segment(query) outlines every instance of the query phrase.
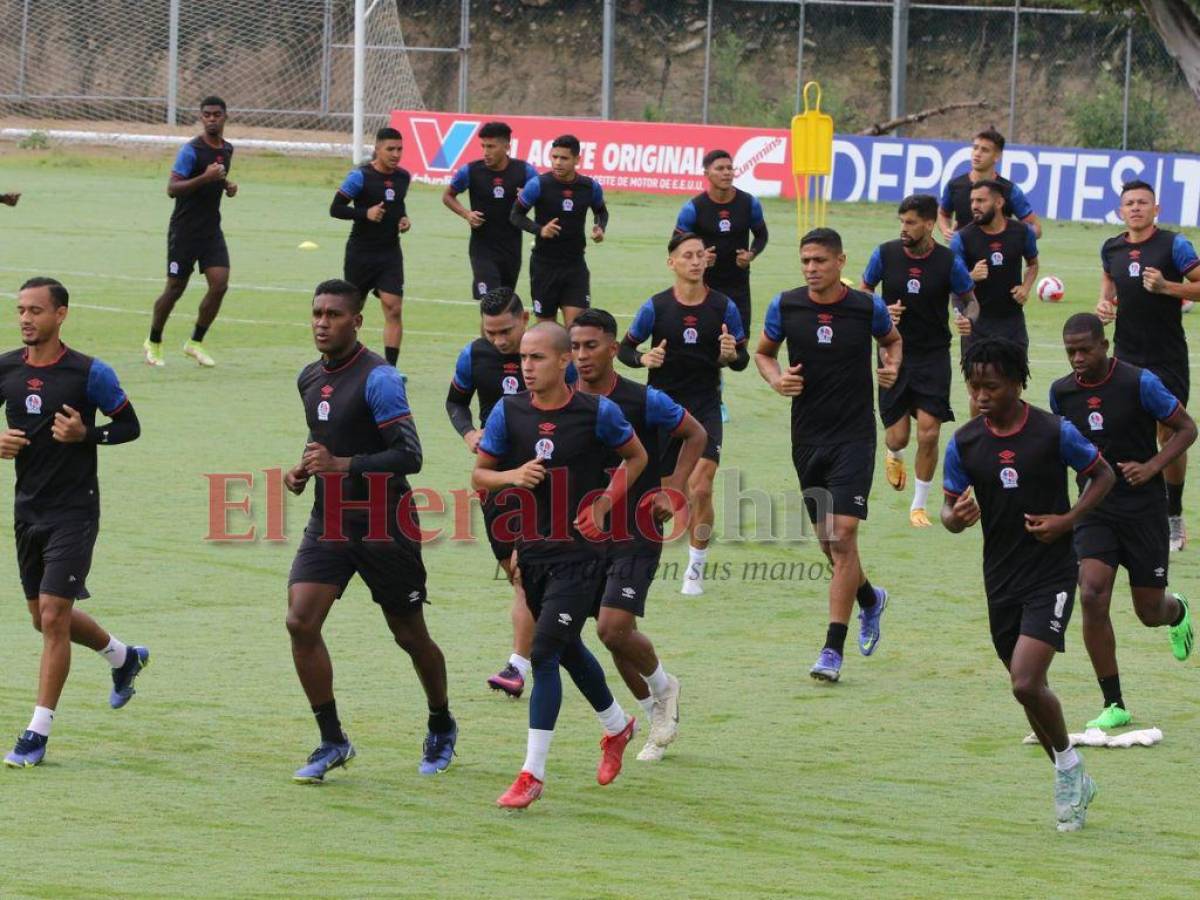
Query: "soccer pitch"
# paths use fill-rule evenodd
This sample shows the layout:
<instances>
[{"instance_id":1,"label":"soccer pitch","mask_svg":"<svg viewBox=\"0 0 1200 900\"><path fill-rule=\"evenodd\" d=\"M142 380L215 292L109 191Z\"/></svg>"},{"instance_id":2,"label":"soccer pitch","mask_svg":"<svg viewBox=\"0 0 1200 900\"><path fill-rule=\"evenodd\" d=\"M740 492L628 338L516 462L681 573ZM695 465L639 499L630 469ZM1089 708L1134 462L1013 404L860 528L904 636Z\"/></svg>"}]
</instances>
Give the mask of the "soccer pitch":
<instances>
[{"instance_id":1,"label":"soccer pitch","mask_svg":"<svg viewBox=\"0 0 1200 900\"><path fill-rule=\"evenodd\" d=\"M644 627L683 686L681 736L658 765L632 759L612 787L594 782L600 732L589 706L567 682L543 800L521 815L494 807L524 759L527 700L506 702L483 685L509 654L508 584L497 579L486 542L426 546L431 605L425 616L448 661L451 708L460 723L459 757L443 776L417 775L426 712L418 681L357 579L326 623L342 718L360 756L321 787L294 786L289 777L316 743L317 731L293 670L284 619L287 571L312 497L288 498L285 542L211 543L207 473L256 472L251 520L232 512L229 530L266 529L265 470L294 464L306 432L295 377L315 355L307 318L315 283L339 275L347 225L326 215L345 162L240 154L231 173L241 192L223 205L233 284L206 344L220 366L201 371L181 354L204 283L197 275L166 330L167 369L150 370L140 358L151 306L165 279L166 182L171 156L5 150L0 188L25 193L17 209L0 209L0 289L9 303L24 277L57 275L73 294L65 342L114 366L143 423L137 443L100 450L103 522L85 606L122 640L150 645L154 660L127 709L108 709L109 667L78 646L45 765L30 771L0 771L5 823L0 841L0 892L6 896L125 895L639 897L766 896L1098 896L1122 894L1193 897L1200 891L1194 792L1200 711L1197 663L1173 661L1165 633L1138 625L1121 575L1113 605L1125 694L1138 726L1163 728L1165 742L1149 749L1083 751L1100 790L1082 834L1054 833L1051 768L1039 749L1020 744L1028 728L989 641L977 527L960 536L907 525L908 493L894 494L878 469L860 545L869 578L892 592L879 652L868 660L851 651L838 686L817 685L807 676L828 622L823 558L815 542L755 541L750 503L743 504L742 540L731 540L722 498L739 485L771 494L779 507L797 502L786 404L750 370L725 377L730 413L717 492L716 578L700 598L681 598L675 580L655 584ZM467 225L440 205L440 189L415 185L410 195L403 368L426 462L413 484L446 492L467 487L472 460L442 409L457 350L479 333L466 258ZM664 247L682 198L612 193L607 240L588 249L595 303L627 319L647 296L669 284ZM1034 403L1043 405L1051 381L1068 370L1057 335L1066 314L1092 308L1099 285L1099 244L1115 227L1046 222L1041 273L1061 276L1068 291L1064 305L1029 304ZM4 666L0 673L0 740L9 741L23 728L34 700L41 639L28 624L10 541L0 554ZM770 296L800 282L793 208L781 201L764 202L772 243L754 266L754 343ZM1080 639L1078 607L1052 677L1074 732L1099 711L1101 698ZM847 239L847 276L857 281L872 247L897 235L891 206L833 206L829 221ZM1172 557L1172 586L1195 591L1200 543ZM590 627L584 631L626 710L637 710ZM1200 538L1200 489L1194 476L1185 499L1191 533ZM382 317L372 297L362 338L378 350ZM11 508L11 464L4 463L0 505ZM681 542L665 549L665 563L687 559ZM954 406L962 422L967 398L956 378ZM452 527L450 515L423 517L424 527ZM12 315L3 348L20 342Z\"/></svg>"}]
</instances>

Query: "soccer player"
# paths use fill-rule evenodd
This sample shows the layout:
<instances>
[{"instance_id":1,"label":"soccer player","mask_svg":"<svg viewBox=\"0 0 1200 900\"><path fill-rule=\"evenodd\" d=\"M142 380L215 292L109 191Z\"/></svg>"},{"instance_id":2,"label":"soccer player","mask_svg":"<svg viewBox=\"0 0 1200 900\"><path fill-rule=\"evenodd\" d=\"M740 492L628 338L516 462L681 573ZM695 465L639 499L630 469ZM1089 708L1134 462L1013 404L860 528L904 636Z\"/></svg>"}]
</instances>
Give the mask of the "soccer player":
<instances>
[{"instance_id":1,"label":"soccer player","mask_svg":"<svg viewBox=\"0 0 1200 900\"><path fill-rule=\"evenodd\" d=\"M527 755L518 778L497 801L501 807L526 808L541 795L545 779L545 765L562 700L561 664L594 709L604 731L597 781L605 786L620 773L624 749L636 732L636 720L626 714L610 692L601 666L581 640L581 632L604 582L603 546L604 520L611 510L621 510L628 486L636 482L647 463L646 451L618 407L606 398L571 390L564 381L571 354L568 332L556 323L540 323L525 333L520 349L526 392L503 398L491 411L479 446L472 478L473 488L500 493L496 500L523 522L516 546L520 573L535 623L532 657L534 682L530 700ZM613 450L623 459L606 487L604 466Z\"/></svg>"},{"instance_id":2,"label":"soccer player","mask_svg":"<svg viewBox=\"0 0 1200 900\"><path fill-rule=\"evenodd\" d=\"M912 419L916 419L918 448L914 465L916 484L909 515L912 527L931 526L925 507L936 468L941 423L955 420L950 404L951 370L948 310L953 305L956 329L960 335L970 334L970 319L964 313L974 301L974 282L960 259L933 240L938 202L930 195L911 195L899 204L900 238L876 247L862 276L862 291L871 292L878 286L903 339L903 359L895 385L879 390L880 417L886 430L885 474L890 485L897 491L905 489L907 477L903 454L911 439Z\"/></svg>"},{"instance_id":3,"label":"soccer player","mask_svg":"<svg viewBox=\"0 0 1200 900\"><path fill-rule=\"evenodd\" d=\"M751 321L750 266L768 245L768 230L759 200L751 194L734 187L734 170L731 154L725 150L715 149L707 153L703 160L704 174L709 183L708 188L684 204L677 217L675 234L692 233L701 237L707 247L709 267L705 272L705 284L735 301L744 329L749 330Z\"/></svg>"},{"instance_id":4,"label":"soccer player","mask_svg":"<svg viewBox=\"0 0 1200 900\"><path fill-rule=\"evenodd\" d=\"M689 560L680 592L693 596L702 594L706 560L714 520L712 490L720 459L723 430L721 412L721 370L726 367L741 372L749 363L744 330L737 308L731 299L703 284L708 255L703 240L693 233L675 234L668 243L668 266L675 276L673 285L649 298L636 313L617 354L626 366L649 368L648 385L667 394L699 421L709 437L701 458L686 483L689 508ZM674 471L682 442L678 439L668 442L661 463L661 471ZM645 354L637 348L649 338L653 345Z\"/></svg>"},{"instance_id":5,"label":"soccer player","mask_svg":"<svg viewBox=\"0 0 1200 900\"><path fill-rule=\"evenodd\" d=\"M42 762L58 704L70 668L72 642L94 649L112 668L113 687L109 699L111 708L121 708L134 696L134 679L151 661L147 647L125 645L75 604L90 597L86 584L99 527L100 512L96 446L132 442L140 435L140 423L113 370L101 361L69 348L61 341L61 330L68 313L69 291L54 278L35 277L22 284L16 301L23 348L0 355L0 400L4 401L8 427L0 436L0 458L15 460L14 526L19 574L34 628L42 634L43 643L37 700L31 721L4 762L14 768L33 767ZM96 425L97 410L111 421Z\"/></svg>"},{"instance_id":6,"label":"soccer player","mask_svg":"<svg viewBox=\"0 0 1200 900\"><path fill-rule=\"evenodd\" d=\"M687 481L708 440L702 425L666 394L618 375L612 365L618 349L617 322L607 311L591 308L577 316L570 331L572 354L579 376L579 391L608 398L622 410L652 460L660 458L660 435L680 437L682 444L673 472L660 480L656 466L649 464L627 493L623 533L614 522L606 579L598 613L597 634L611 653L620 675L651 720L650 734L637 759L645 761L658 761L677 736L680 688L678 679L665 671L650 639L637 628L637 619L644 616L646 598L659 565L663 537L660 523L673 516L684 500Z\"/></svg>"},{"instance_id":7,"label":"soccer player","mask_svg":"<svg viewBox=\"0 0 1200 900\"><path fill-rule=\"evenodd\" d=\"M303 784L322 782L328 772L349 762L356 753L340 722L333 690L332 662L321 633L325 618L356 572L368 587L397 644L409 655L428 700L428 727L418 771L429 776L450 766L459 732L448 705L446 667L442 652L430 636L422 613L427 599L426 572L422 562L417 517L410 505L407 476L420 471L423 451L410 412L402 378L393 366L358 342L364 299L353 284L338 279L319 283L312 302L312 331L320 359L304 368L297 381L308 425L308 440L300 462L285 474L285 486L298 496L311 478L316 481L314 506L289 574L287 625L297 674L316 718L321 742L293 778Z\"/></svg>"},{"instance_id":8,"label":"soccer player","mask_svg":"<svg viewBox=\"0 0 1200 900\"><path fill-rule=\"evenodd\" d=\"M202 367L212 367L216 363L203 347L203 340L218 314L228 286L230 269L229 254L221 227L220 204L224 196L235 197L239 186L228 179L234 148L223 136L227 119L226 104L220 97L209 96L202 101L200 109L203 132L181 148L172 167L166 192L175 202L168 230L168 275L165 289L154 304L150 333L143 347L146 363L157 368L165 365L162 350L162 335L175 304L185 291L194 267L205 275L207 290L200 304L191 339L184 344L183 352Z\"/></svg>"},{"instance_id":9,"label":"soccer player","mask_svg":"<svg viewBox=\"0 0 1200 900\"><path fill-rule=\"evenodd\" d=\"M0 194L0 204L12 207L16 206L22 194L18 192L11 192L9 193Z\"/></svg>"},{"instance_id":10,"label":"soccer player","mask_svg":"<svg viewBox=\"0 0 1200 900\"><path fill-rule=\"evenodd\" d=\"M443 193L443 204L468 223L471 229L469 255L473 276L472 293L478 300L497 286L515 289L521 268L522 232L510 222L509 216L520 189L539 174L529 162L509 157L512 130L505 122L486 122L478 131L483 156L458 169ZM468 192L469 208L463 205L456 197L464 191Z\"/></svg>"},{"instance_id":11,"label":"soccer player","mask_svg":"<svg viewBox=\"0 0 1200 900\"><path fill-rule=\"evenodd\" d=\"M1144 181L1127 182L1122 189L1119 212L1128 230L1106 241L1101 250L1102 270L1101 297L1095 310L1105 324L1115 322L1115 355L1123 361L1152 371L1185 407L1189 401L1190 376L1187 341L1182 321L1183 302L1200 300L1200 259L1190 241L1182 234L1158 228L1155 221L1159 211L1153 187ZM1171 551L1182 551L1187 539L1182 507L1187 456L1183 453L1165 469ZM1160 444L1169 439L1170 429L1159 427Z\"/></svg>"},{"instance_id":12,"label":"soccer player","mask_svg":"<svg viewBox=\"0 0 1200 900\"><path fill-rule=\"evenodd\" d=\"M1017 219L1027 224L1040 239L1042 232L1040 221L1021 188L999 174L998 168L1005 144L1005 138L993 127L977 133L973 139L969 171L948 181L942 192L938 221L939 228L948 242L958 230L969 224L974 219L971 201L971 192L977 183L994 180L999 186L1003 197L1003 216Z\"/></svg>"},{"instance_id":13,"label":"soccer player","mask_svg":"<svg viewBox=\"0 0 1200 900\"><path fill-rule=\"evenodd\" d=\"M902 360L902 338L881 298L848 287L840 281L846 259L840 235L830 228L816 228L801 239L800 256L806 285L778 294L769 305L755 359L760 374L776 393L791 399L792 456L810 520L816 528L821 547L834 568L829 590L829 622L824 646L809 673L814 679L836 683L840 677L849 620L856 599L860 607L859 650L866 657L874 653L880 639L880 621L888 601L888 592L871 584L862 566L857 543L859 523L866 518L874 468L875 432L872 375L873 339L881 350L876 376L881 389L894 386ZM785 369L778 360L779 349L786 341L789 360Z\"/></svg>"},{"instance_id":14,"label":"soccer player","mask_svg":"<svg viewBox=\"0 0 1200 900\"><path fill-rule=\"evenodd\" d=\"M982 520L984 580L993 646L1010 674L1012 691L1055 769L1054 798L1058 831L1082 829L1096 787L1070 741L1060 702L1048 685L1048 671L1056 652L1061 652L1074 601L1077 567L1071 539L1072 528L1096 508L1112 487L1115 477L1107 462L1070 422L1020 399L1029 375L1026 347L1004 338L984 338L971 344L960 363L982 413L956 431L946 448L943 470L945 497L940 520L954 534ZM1088 481L1074 506L1069 502L1066 469L1072 468Z\"/></svg>"},{"instance_id":15,"label":"soccer player","mask_svg":"<svg viewBox=\"0 0 1200 900\"><path fill-rule=\"evenodd\" d=\"M531 255L530 272L533 311L540 321L553 321L561 307L565 326L569 326L575 316L590 304L590 272L584 258L586 243L585 229L587 210L593 213L592 241L598 243L604 240L609 217L600 183L576 171L581 145L574 135L563 135L553 141L551 151L552 171L531 178L520 192L510 212L510 223L536 237ZM527 217L531 208L535 213L532 221Z\"/></svg>"},{"instance_id":16,"label":"soccer player","mask_svg":"<svg viewBox=\"0 0 1200 900\"><path fill-rule=\"evenodd\" d=\"M344 279L356 287L364 298L372 292L380 299L384 317L383 339L385 359L394 367L398 361L403 332L402 311L404 284L404 264L399 235L408 232L411 227L406 208L406 197L411 179L410 173L399 166L403 151L403 141L400 132L390 126L377 130L372 160L352 170L334 196L329 210L331 217L353 221L344 256Z\"/></svg>"},{"instance_id":17,"label":"soccer player","mask_svg":"<svg viewBox=\"0 0 1200 900\"><path fill-rule=\"evenodd\" d=\"M1166 593L1169 552L1166 499L1161 472L1196 440L1197 424L1154 373L1108 356L1108 345L1100 319L1092 313L1071 315L1063 327L1063 341L1073 372L1051 385L1050 409L1063 416L1096 445L1118 472L1113 490L1095 511L1076 525L1074 535L1083 613L1083 637L1104 697L1104 710L1086 726L1108 730L1129 724L1132 719L1122 696L1116 656L1116 641L1109 613L1118 564L1127 570L1135 612L1142 623L1150 627L1167 626L1173 655L1182 662L1192 653L1193 635L1188 603L1180 593ZM1160 424L1171 433L1159 451L1155 435Z\"/></svg>"}]
</instances>

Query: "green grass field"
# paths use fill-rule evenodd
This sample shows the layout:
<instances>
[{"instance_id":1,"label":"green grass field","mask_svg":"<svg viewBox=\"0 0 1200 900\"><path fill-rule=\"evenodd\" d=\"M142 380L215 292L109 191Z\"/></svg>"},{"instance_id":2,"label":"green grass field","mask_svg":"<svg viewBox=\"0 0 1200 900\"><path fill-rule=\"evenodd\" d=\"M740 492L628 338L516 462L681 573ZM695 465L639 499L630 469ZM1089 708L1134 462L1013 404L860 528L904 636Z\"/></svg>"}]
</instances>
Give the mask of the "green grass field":
<instances>
[{"instance_id":1,"label":"green grass field","mask_svg":"<svg viewBox=\"0 0 1200 900\"><path fill-rule=\"evenodd\" d=\"M709 555L730 568L701 598L681 598L674 582L655 585L645 628L684 685L681 737L660 765L633 761L613 787L595 785L598 729L590 709L568 682L544 798L525 814L501 814L493 804L523 761L527 707L492 696L482 682L509 654L508 595L485 544L428 546L431 630L445 652L461 735L457 763L437 779L416 774L425 710L417 680L360 583L353 584L327 624L342 715L360 756L322 788L294 787L289 775L314 746L317 732L293 671L284 619L286 573L311 499L288 498L287 543L208 543L207 473L255 471L255 521L265 529L263 469L291 464L306 433L294 377L315 356L307 323L312 285L339 273L346 226L325 213L345 163L244 155L233 169L242 193L224 206L234 283L207 343L220 368L201 372L178 352L194 317L200 279L180 303L167 331L168 368L148 370L139 351L163 277L169 155L133 156L4 150L0 188L25 192L17 209L0 209L0 284L7 300L30 274L58 275L73 292L66 341L114 365L144 424L138 443L101 450L104 518L86 607L125 641L149 644L155 657L132 705L108 710L109 667L78 648L45 765L33 771L0 771L0 895L108 895L640 897L767 896L1196 896L1200 889L1194 797L1200 710L1196 661L1175 663L1164 634L1139 627L1122 584L1114 607L1126 696L1139 726L1161 726L1167 739L1156 748L1085 752L1100 791L1083 834L1054 833L1050 767L1037 749L1020 745L1028 728L990 645L980 570L980 534L910 529L905 496L892 493L879 469L861 547L870 578L893 592L879 652L869 660L849 655L840 686L817 686L807 675L828 621L824 580L741 578L748 563L822 562L813 542L724 540ZM467 486L470 459L441 408L457 350L478 331L465 260L467 226L441 207L438 190L416 186L409 200L407 333L402 360L427 462L414 484L446 491ZM624 316L667 282L664 245L681 198L613 194L609 240L589 251L595 303ZM785 404L751 370L726 378L733 419L725 437L725 475L797 509ZM1090 308L1098 291L1098 247L1111 227L1048 223L1041 271L1063 277L1069 298L1061 307L1030 303L1035 403L1066 367L1056 334L1067 313ZM0 577L10 599L1 618L0 736L6 743L25 726L34 700L40 638L28 625L11 549L2 551ZM754 268L756 327L770 296L799 282L792 209L770 200L771 246ZM1100 696L1080 640L1077 616L1053 677L1074 731L1099 711ZM848 238L848 276L857 278L871 248L896 232L890 207L835 206L830 221ZM1199 546L1173 558L1173 586L1195 587ZM378 347L381 316L371 300L363 339ZM1190 488L1190 530L1200 538L1200 490ZM4 475L0 503L9 508L12 476ZM607 663L619 700L635 706ZM664 559L681 562L687 550L675 544Z\"/></svg>"}]
</instances>

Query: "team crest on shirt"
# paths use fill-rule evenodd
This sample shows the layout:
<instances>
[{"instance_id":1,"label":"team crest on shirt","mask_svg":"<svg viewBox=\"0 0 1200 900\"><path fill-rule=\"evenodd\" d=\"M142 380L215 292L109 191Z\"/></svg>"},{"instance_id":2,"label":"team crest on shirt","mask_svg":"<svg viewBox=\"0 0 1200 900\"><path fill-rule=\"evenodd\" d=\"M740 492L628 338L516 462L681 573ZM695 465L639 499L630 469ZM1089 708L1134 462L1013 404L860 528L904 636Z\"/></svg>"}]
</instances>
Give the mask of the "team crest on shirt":
<instances>
[{"instance_id":1,"label":"team crest on shirt","mask_svg":"<svg viewBox=\"0 0 1200 900\"><path fill-rule=\"evenodd\" d=\"M992 266L1001 266L1003 263L1003 253L1000 251L995 251L991 253L989 260Z\"/></svg>"},{"instance_id":2,"label":"team crest on shirt","mask_svg":"<svg viewBox=\"0 0 1200 900\"><path fill-rule=\"evenodd\" d=\"M1095 431L1099 431L1103 430L1104 424L1104 419L1102 414L1098 410L1090 413L1087 420L1090 430Z\"/></svg>"},{"instance_id":3,"label":"team crest on shirt","mask_svg":"<svg viewBox=\"0 0 1200 900\"><path fill-rule=\"evenodd\" d=\"M510 375L504 377L501 382L502 391L506 395L516 394L519 389L519 383L516 377Z\"/></svg>"},{"instance_id":4,"label":"team crest on shirt","mask_svg":"<svg viewBox=\"0 0 1200 900\"><path fill-rule=\"evenodd\" d=\"M321 400L317 407L317 416L319 421L328 421L331 408L330 403L326 400Z\"/></svg>"},{"instance_id":5,"label":"team crest on shirt","mask_svg":"<svg viewBox=\"0 0 1200 900\"><path fill-rule=\"evenodd\" d=\"M25 400L25 406L27 414L36 415L41 414L43 405L41 396L37 394L28 394Z\"/></svg>"},{"instance_id":6,"label":"team crest on shirt","mask_svg":"<svg viewBox=\"0 0 1200 900\"><path fill-rule=\"evenodd\" d=\"M477 283L477 288L478 292L482 295L488 293L488 288L486 283L482 281Z\"/></svg>"},{"instance_id":7,"label":"team crest on shirt","mask_svg":"<svg viewBox=\"0 0 1200 900\"><path fill-rule=\"evenodd\" d=\"M562 203L562 207L563 211L569 212L573 210L573 199L569 197L564 197Z\"/></svg>"},{"instance_id":8,"label":"team crest on shirt","mask_svg":"<svg viewBox=\"0 0 1200 900\"><path fill-rule=\"evenodd\" d=\"M493 178L493 186L492 190L494 199L504 199L505 193L503 179L499 178Z\"/></svg>"},{"instance_id":9,"label":"team crest on shirt","mask_svg":"<svg viewBox=\"0 0 1200 900\"><path fill-rule=\"evenodd\" d=\"M173 261L169 263L169 274L173 276L178 275L180 266L178 262Z\"/></svg>"},{"instance_id":10,"label":"team crest on shirt","mask_svg":"<svg viewBox=\"0 0 1200 900\"><path fill-rule=\"evenodd\" d=\"M718 223L718 230L723 233L727 233L731 231L731 221L727 218L721 218Z\"/></svg>"},{"instance_id":11,"label":"team crest on shirt","mask_svg":"<svg viewBox=\"0 0 1200 900\"><path fill-rule=\"evenodd\" d=\"M535 313L540 315L542 312L542 305L538 299L534 299L532 304Z\"/></svg>"},{"instance_id":12,"label":"team crest on shirt","mask_svg":"<svg viewBox=\"0 0 1200 900\"><path fill-rule=\"evenodd\" d=\"M535 445L535 454L538 459L547 460L551 460L555 447L553 441L547 438L542 438L537 441Z\"/></svg>"},{"instance_id":13,"label":"team crest on shirt","mask_svg":"<svg viewBox=\"0 0 1200 900\"><path fill-rule=\"evenodd\" d=\"M1003 489L1014 489L1018 487L1018 481L1019 477L1016 469L1010 466L1006 466L1000 470L999 476Z\"/></svg>"},{"instance_id":14,"label":"team crest on shirt","mask_svg":"<svg viewBox=\"0 0 1200 900\"><path fill-rule=\"evenodd\" d=\"M818 328L816 333L818 342L820 344L831 344L833 336L833 329L827 325L823 325Z\"/></svg>"},{"instance_id":15,"label":"team crest on shirt","mask_svg":"<svg viewBox=\"0 0 1200 900\"><path fill-rule=\"evenodd\" d=\"M1141 267L1139 262L1135 260L1130 262L1128 268L1129 276L1135 278L1141 276Z\"/></svg>"},{"instance_id":16,"label":"team crest on shirt","mask_svg":"<svg viewBox=\"0 0 1200 900\"><path fill-rule=\"evenodd\" d=\"M907 282L907 292L910 294L919 294L921 289L921 283L919 279L915 278L910 278Z\"/></svg>"},{"instance_id":17,"label":"team crest on shirt","mask_svg":"<svg viewBox=\"0 0 1200 900\"><path fill-rule=\"evenodd\" d=\"M384 197L387 202L391 202L395 200L395 193L394 189L389 187L385 191Z\"/></svg>"},{"instance_id":18,"label":"team crest on shirt","mask_svg":"<svg viewBox=\"0 0 1200 900\"><path fill-rule=\"evenodd\" d=\"M698 339L698 332L696 328L692 327L686 327L683 332L683 339L685 344L696 344Z\"/></svg>"}]
</instances>

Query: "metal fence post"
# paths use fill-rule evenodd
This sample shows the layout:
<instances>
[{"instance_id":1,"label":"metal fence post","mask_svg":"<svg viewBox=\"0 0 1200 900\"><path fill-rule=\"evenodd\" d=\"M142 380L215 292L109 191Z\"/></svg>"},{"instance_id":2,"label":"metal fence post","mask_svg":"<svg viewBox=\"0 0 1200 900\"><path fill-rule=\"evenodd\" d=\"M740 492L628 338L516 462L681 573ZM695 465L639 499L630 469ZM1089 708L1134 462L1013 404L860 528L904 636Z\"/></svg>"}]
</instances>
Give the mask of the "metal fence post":
<instances>
[{"instance_id":1,"label":"metal fence post","mask_svg":"<svg viewBox=\"0 0 1200 900\"><path fill-rule=\"evenodd\" d=\"M800 114L803 107L803 87L805 82L803 75L804 48L805 32L806 8L805 0L800 0L798 17L797 78L795 113Z\"/></svg>"},{"instance_id":2,"label":"metal fence post","mask_svg":"<svg viewBox=\"0 0 1200 900\"><path fill-rule=\"evenodd\" d=\"M615 24L615 0L603 0L602 51L601 118L607 120L612 119L613 109L613 35Z\"/></svg>"},{"instance_id":3,"label":"metal fence post","mask_svg":"<svg viewBox=\"0 0 1200 900\"><path fill-rule=\"evenodd\" d=\"M168 125L173 126L177 124L179 23L180 7L180 0L170 0L169 11L169 22L167 74L166 121Z\"/></svg>"},{"instance_id":4,"label":"metal fence post","mask_svg":"<svg viewBox=\"0 0 1200 900\"><path fill-rule=\"evenodd\" d=\"M909 0L894 0L893 4L890 115L894 119L902 117L906 109L906 88L909 11Z\"/></svg>"},{"instance_id":5,"label":"metal fence post","mask_svg":"<svg viewBox=\"0 0 1200 900\"><path fill-rule=\"evenodd\" d=\"M25 93L25 83L27 52L28 26L30 6L30 0L24 0L22 12L17 89L18 96L23 97Z\"/></svg>"},{"instance_id":6,"label":"metal fence post","mask_svg":"<svg viewBox=\"0 0 1200 900\"><path fill-rule=\"evenodd\" d=\"M1017 84L1019 37L1019 32L1021 0L1015 0L1013 8L1014 14L1012 48L1010 70L1010 100L1009 119L1007 139L1014 140L1016 135L1016 106Z\"/></svg>"},{"instance_id":7,"label":"metal fence post","mask_svg":"<svg viewBox=\"0 0 1200 900\"><path fill-rule=\"evenodd\" d=\"M708 0L705 39L704 75L702 101L702 124L708 124L710 79L711 69L711 53L713 6L714 0Z\"/></svg>"},{"instance_id":8,"label":"metal fence post","mask_svg":"<svg viewBox=\"0 0 1200 900\"><path fill-rule=\"evenodd\" d=\"M1131 75L1132 38L1133 32L1132 24L1126 30L1125 63L1123 100L1122 151L1128 148Z\"/></svg>"},{"instance_id":9,"label":"metal fence post","mask_svg":"<svg viewBox=\"0 0 1200 900\"><path fill-rule=\"evenodd\" d=\"M321 55L321 78L320 111L326 115L329 111L329 105L332 71L332 30L333 26L332 11L333 0L324 0L323 23Z\"/></svg>"},{"instance_id":10,"label":"metal fence post","mask_svg":"<svg viewBox=\"0 0 1200 900\"><path fill-rule=\"evenodd\" d=\"M458 111L463 114L467 111L468 101L468 86L470 35L470 0L462 0L460 11L459 70Z\"/></svg>"}]
</instances>

